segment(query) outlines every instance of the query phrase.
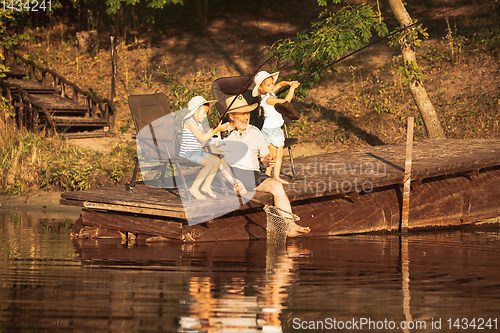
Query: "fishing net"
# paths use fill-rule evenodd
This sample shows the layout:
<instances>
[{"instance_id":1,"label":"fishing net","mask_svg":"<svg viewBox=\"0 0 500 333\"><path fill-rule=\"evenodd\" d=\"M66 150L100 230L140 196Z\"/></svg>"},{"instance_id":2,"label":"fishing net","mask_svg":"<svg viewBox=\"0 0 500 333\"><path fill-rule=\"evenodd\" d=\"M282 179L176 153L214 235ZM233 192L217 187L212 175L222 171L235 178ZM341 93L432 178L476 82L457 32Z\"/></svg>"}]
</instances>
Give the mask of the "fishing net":
<instances>
[{"instance_id":1,"label":"fishing net","mask_svg":"<svg viewBox=\"0 0 500 333\"><path fill-rule=\"evenodd\" d=\"M295 222L301 220L298 216L290 212L285 211L279 208L274 206L267 205L263 208L266 213L267 221L266 232L267 230L267 244L282 245L286 244L287 235L291 227Z\"/></svg>"}]
</instances>

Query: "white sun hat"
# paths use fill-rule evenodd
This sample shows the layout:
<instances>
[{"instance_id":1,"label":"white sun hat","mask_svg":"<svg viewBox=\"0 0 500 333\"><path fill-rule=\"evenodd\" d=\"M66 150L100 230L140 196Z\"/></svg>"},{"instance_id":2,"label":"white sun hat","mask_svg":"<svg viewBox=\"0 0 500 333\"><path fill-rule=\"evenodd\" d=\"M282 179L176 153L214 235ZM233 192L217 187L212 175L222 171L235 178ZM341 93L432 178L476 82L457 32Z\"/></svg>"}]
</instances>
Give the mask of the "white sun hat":
<instances>
[{"instance_id":1,"label":"white sun hat","mask_svg":"<svg viewBox=\"0 0 500 333\"><path fill-rule=\"evenodd\" d=\"M188 103L188 109L189 111L184 118L185 119L186 119L194 115L194 114L198 108L205 104L208 104L210 108L211 107L216 103L216 100L207 101L204 97L200 96L194 96Z\"/></svg>"},{"instance_id":2,"label":"white sun hat","mask_svg":"<svg viewBox=\"0 0 500 333\"><path fill-rule=\"evenodd\" d=\"M276 72L272 74L270 74L265 71L260 71L255 75L254 79L255 87L253 88L252 95L253 97L257 97L259 95L259 91L258 90L260 86L263 81L270 77L273 77L275 85L278 79L279 73L280 72Z\"/></svg>"}]
</instances>

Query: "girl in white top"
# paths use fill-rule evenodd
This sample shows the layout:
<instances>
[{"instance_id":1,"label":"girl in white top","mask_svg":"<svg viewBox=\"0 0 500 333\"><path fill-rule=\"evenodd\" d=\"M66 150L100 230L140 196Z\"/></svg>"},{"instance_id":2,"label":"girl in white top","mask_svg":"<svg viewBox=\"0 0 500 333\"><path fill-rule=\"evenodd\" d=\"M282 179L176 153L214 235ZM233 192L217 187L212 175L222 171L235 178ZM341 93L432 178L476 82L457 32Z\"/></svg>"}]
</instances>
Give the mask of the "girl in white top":
<instances>
[{"instance_id":1,"label":"girl in white top","mask_svg":"<svg viewBox=\"0 0 500 333\"><path fill-rule=\"evenodd\" d=\"M211 188L211 184L221 164L221 160L215 155L211 155L203 150L203 147L216 133L227 130L228 124L219 124L216 128L204 133L202 122L206 117L210 107L214 105L216 101L206 101L202 96L196 96L189 101L188 106L189 113L184 117L184 122L181 146L179 156L183 157L197 163L201 164L203 168L198 174L192 185L189 189L190 193L197 199L206 199L206 196L202 194L199 190L200 185L204 182L201 190L214 199L217 197Z\"/></svg>"},{"instance_id":2,"label":"girl in white top","mask_svg":"<svg viewBox=\"0 0 500 333\"><path fill-rule=\"evenodd\" d=\"M281 127L284 123L282 115L276 111L274 105L278 103L291 102L295 90L300 84L296 81L290 82L284 81L276 83L280 72L270 74L265 71L261 71L254 76L255 87L252 94L255 98L260 95L261 99L260 104L264 112L264 123L261 131L268 145L271 156L276 157L273 178L287 185L288 182L280 178L280 171L283 157L284 135ZM277 98L275 93L281 88L290 85L290 88L285 99L281 99ZM265 169L267 175L271 176L272 166Z\"/></svg>"}]
</instances>

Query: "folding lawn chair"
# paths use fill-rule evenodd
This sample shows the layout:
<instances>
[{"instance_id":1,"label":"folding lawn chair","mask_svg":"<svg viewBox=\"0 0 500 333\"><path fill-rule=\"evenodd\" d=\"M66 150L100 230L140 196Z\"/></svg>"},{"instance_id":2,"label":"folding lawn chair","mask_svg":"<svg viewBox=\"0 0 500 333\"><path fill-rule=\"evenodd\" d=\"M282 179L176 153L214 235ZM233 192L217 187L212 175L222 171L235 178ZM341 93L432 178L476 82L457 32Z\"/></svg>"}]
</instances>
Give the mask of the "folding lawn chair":
<instances>
[{"instance_id":1,"label":"folding lawn chair","mask_svg":"<svg viewBox=\"0 0 500 333\"><path fill-rule=\"evenodd\" d=\"M178 156L179 145L177 136L176 123L181 127L182 117L171 112L167 96L161 93L146 95L134 95L129 97L129 106L136 130L136 138L138 156L135 160L135 165L132 179L126 186L127 192L132 192L135 185L139 169L141 170L143 181L147 185L164 188L176 188L180 190L180 185L189 201L193 199L188 186L185 173L182 167L198 167L202 165ZM227 194L227 190L219 173L217 177L225 196ZM166 176L168 166L170 170L170 176Z\"/></svg>"},{"instance_id":2,"label":"folding lawn chair","mask_svg":"<svg viewBox=\"0 0 500 333\"><path fill-rule=\"evenodd\" d=\"M249 86L249 81L250 77L244 76L239 76L235 77L228 77L220 78L214 81L211 88L213 97L217 100L216 107L220 115L224 114L227 109L226 100L228 97L240 94L245 98L248 104L259 103L259 98L252 96L253 81ZM288 137L287 123L291 121L284 115L285 122L284 127L285 141L284 148L288 148L290 163L291 164L293 177L297 179L295 166L293 161L292 146L298 143L298 139ZM250 123L255 126L261 129L264 121L262 116L259 116L259 112L250 112ZM247 86L245 90L241 93L246 84Z\"/></svg>"}]
</instances>

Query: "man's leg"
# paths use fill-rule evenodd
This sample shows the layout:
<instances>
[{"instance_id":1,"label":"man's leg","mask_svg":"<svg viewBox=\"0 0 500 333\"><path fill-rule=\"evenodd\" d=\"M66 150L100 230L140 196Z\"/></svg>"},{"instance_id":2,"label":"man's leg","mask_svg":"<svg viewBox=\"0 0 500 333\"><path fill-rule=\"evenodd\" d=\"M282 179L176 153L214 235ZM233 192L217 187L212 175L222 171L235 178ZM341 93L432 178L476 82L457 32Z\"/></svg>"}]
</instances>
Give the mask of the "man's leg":
<instances>
[{"instance_id":1,"label":"man's leg","mask_svg":"<svg viewBox=\"0 0 500 333\"><path fill-rule=\"evenodd\" d=\"M268 192L272 194L274 198L274 202L275 206L286 212L291 212L291 205L289 200L285 192L282 184L277 179L269 178L254 189L262 192ZM287 237L294 237L302 235L310 232L310 228L306 227L302 227L293 222ZM291 218L290 214L288 217L284 215L284 218Z\"/></svg>"}]
</instances>

